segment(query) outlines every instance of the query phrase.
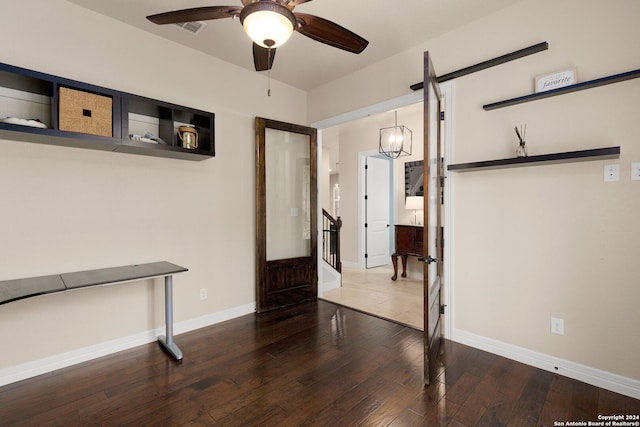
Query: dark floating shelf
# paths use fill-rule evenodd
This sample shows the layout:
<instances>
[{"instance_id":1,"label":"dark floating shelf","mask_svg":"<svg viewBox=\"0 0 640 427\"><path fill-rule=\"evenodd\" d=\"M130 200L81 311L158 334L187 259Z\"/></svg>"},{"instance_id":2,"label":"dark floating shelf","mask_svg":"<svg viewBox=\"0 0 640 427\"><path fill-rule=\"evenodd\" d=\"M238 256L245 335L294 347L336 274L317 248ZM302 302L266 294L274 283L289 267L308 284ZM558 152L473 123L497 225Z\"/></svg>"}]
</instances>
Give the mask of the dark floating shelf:
<instances>
[{"instance_id":1,"label":"dark floating shelf","mask_svg":"<svg viewBox=\"0 0 640 427\"><path fill-rule=\"evenodd\" d=\"M486 170L530 166L545 164L565 163L618 158L620 155L620 146L612 147L549 154L532 156L485 161L457 164L448 165L447 170L454 172L460 172Z\"/></svg>"},{"instance_id":2,"label":"dark floating shelf","mask_svg":"<svg viewBox=\"0 0 640 427\"><path fill-rule=\"evenodd\" d=\"M489 104L483 105L483 109L487 111L532 101L578 91L628 80L640 77L640 69L626 72L610 76L600 78L560 88L519 97Z\"/></svg>"},{"instance_id":3,"label":"dark floating shelf","mask_svg":"<svg viewBox=\"0 0 640 427\"><path fill-rule=\"evenodd\" d=\"M536 53L541 52L548 49L549 44L545 41L504 55L469 66L438 77L437 78L438 83L440 83L457 78L486 69L508 62ZM410 88L414 91L423 89L423 82L419 82L411 85Z\"/></svg>"}]
</instances>

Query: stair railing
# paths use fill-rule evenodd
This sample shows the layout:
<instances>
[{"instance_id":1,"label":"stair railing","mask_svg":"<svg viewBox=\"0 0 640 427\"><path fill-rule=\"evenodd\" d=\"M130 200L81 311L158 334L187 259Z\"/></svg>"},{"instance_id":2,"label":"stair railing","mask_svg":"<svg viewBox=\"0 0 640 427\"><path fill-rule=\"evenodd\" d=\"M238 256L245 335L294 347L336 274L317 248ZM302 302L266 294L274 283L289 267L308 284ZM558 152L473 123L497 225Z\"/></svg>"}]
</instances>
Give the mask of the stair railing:
<instances>
[{"instance_id":1,"label":"stair railing","mask_svg":"<svg viewBox=\"0 0 640 427\"><path fill-rule=\"evenodd\" d=\"M323 254L323 259L337 271L341 273L340 246L340 230L342 225L342 221L339 216L336 220L327 211L323 209L323 246L322 250Z\"/></svg>"}]
</instances>

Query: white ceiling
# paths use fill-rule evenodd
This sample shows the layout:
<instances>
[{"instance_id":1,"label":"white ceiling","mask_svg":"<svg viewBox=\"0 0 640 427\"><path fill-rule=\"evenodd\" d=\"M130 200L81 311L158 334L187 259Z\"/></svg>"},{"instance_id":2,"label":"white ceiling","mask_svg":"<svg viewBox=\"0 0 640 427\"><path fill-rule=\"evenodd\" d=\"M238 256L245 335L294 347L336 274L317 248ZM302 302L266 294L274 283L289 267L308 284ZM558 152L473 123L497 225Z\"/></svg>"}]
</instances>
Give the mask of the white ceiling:
<instances>
[{"instance_id":1,"label":"white ceiling","mask_svg":"<svg viewBox=\"0 0 640 427\"><path fill-rule=\"evenodd\" d=\"M271 77L304 90L312 89L377 62L521 0L313 0L296 7L295 12L308 13L325 18L353 31L368 40L370 44L359 56L314 41L298 33L294 33L290 40L277 50ZM67 0L99 13L250 70L254 70L251 41L245 34L239 21L231 19L208 21L206 27L195 36L173 25L157 26L144 18L149 15L174 10L205 6L241 6L241 0Z\"/></svg>"}]
</instances>

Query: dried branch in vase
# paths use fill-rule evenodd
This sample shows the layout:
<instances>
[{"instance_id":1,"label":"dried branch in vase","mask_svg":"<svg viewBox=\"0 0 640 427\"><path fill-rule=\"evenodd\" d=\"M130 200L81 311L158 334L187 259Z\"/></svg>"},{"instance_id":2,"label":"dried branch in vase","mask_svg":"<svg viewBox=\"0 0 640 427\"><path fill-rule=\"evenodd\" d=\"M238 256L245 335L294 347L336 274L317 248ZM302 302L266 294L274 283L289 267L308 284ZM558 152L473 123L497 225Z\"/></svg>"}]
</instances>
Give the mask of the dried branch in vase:
<instances>
[{"instance_id":1,"label":"dried branch in vase","mask_svg":"<svg viewBox=\"0 0 640 427\"><path fill-rule=\"evenodd\" d=\"M519 130L517 126L513 128L519 140L519 144L516 150L516 157L526 157L528 156L525 137L526 133L526 124L521 125Z\"/></svg>"}]
</instances>

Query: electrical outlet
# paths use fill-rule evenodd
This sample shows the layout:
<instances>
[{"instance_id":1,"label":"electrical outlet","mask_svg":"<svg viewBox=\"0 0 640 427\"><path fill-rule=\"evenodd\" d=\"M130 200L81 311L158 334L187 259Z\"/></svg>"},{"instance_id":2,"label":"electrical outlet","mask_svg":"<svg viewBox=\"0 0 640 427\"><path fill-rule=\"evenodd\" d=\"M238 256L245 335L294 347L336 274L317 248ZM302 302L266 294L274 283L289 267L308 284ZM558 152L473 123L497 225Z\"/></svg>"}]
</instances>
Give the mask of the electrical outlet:
<instances>
[{"instance_id":1,"label":"electrical outlet","mask_svg":"<svg viewBox=\"0 0 640 427\"><path fill-rule=\"evenodd\" d=\"M640 180L640 163L632 163L631 166L631 180Z\"/></svg>"},{"instance_id":2,"label":"electrical outlet","mask_svg":"<svg viewBox=\"0 0 640 427\"><path fill-rule=\"evenodd\" d=\"M207 289L205 288L201 288L200 291L200 300L204 300L207 299Z\"/></svg>"},{"instance_id":3,"label":"electrical outlet","mask_svg":"<svg viewBox=\"0 0 640 427\"><path fill-rule=\"evenodd\" d=\"M604 165L604 181L606 182L610 182L619 181L620 177L620 169L619 164L607 164L609 165Z\"/></svg>"},{"instance_id":4,"label":"electrical outlet","mask_svg":"<svg viewBox=\"0 0 640 427\"><path fill-rule=\"evenodd\" d=\"M551 333L560 335L564 335L564 319L554 318L552 316L551 321Z\"/></svg>"}]
</instances>

